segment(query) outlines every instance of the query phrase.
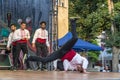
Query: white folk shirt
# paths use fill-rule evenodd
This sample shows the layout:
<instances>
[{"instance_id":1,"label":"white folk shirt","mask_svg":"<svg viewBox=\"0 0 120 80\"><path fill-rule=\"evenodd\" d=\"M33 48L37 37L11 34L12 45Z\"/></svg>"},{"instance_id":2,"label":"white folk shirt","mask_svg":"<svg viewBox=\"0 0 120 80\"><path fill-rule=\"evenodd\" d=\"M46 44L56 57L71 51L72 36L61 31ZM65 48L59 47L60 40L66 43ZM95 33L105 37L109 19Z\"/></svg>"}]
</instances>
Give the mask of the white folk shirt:
<instances>
[{"instance_id":1,"label":"white folk shirt","mask_svg":"<svg viewBox=\"0 0 120 80\"><path fill-rule=\"evenodd\" d=\"M49 46L48 35L48 31L47 30L43 30L40 28L36 30L34 35L32 43L36 43L35 42L37 38L46 39L46 45Z\"/></svg>"},{"instance_id":2,"label":"white folk shirt","mask_svg":"<svg viewBox=\"0 0 120 80\"><path fill-rule=\"evenodd\" d=\"M14 33L13 37L13 41L17 41L22 39L25 38L30 39L30 34L28 30L27 29L21 30L23 29L17 29Z\"/></svg>"},{"instance_id":3,"label":"white folk shirt","mask_svg":"<svg viewBox=\"0 0 120 80\"><path fill-rule=\"evenodd\" d=\"M8 48L10 48L11 43L12 45L13 40L13 36L14 32L11 32L9 35L7 45Z\"/></svg>"},{"instance_id":4,"label":"white folk shirt","mask_svg":"<svg viewBox=\"0 0 120 80\"><path fill-rule=\"evenodd\" d=\"M68 61L66 58L63 62L64 69L65 71L70 70L77 70L77 65L80 64L81 64L83 69L87 69L88 64L88 60L85 58L81 56L77 53L76 54L71 61Z\"/></svg>"}]
</instances>

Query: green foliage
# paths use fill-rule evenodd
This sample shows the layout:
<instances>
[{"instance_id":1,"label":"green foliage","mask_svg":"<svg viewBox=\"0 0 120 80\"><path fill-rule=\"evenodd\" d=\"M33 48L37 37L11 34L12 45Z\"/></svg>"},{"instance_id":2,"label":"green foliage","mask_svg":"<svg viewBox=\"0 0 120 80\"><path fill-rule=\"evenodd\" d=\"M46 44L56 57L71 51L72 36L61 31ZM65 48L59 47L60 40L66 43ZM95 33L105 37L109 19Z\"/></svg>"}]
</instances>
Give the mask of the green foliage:
<instances>
[{"instance_id":1,"label":"green foliage","mask_svg":"<svg viewBox=\"0 0 120 80\"><path fill-rule=\"evenodd\" d=\"M98 57L100 53L101 52L95 51L89 51L88 54L89 57L92 62L94 62L98 61ZM91 40L92 43L97 45L97 41L94 39Z\"/></svg>"},{"instance_id":2,"label":"green foliage","mask_svg":"<svg viewBox=\"0 0 120 80\"><path fill-rule=\"evenodd\" d=\"M95 51L90 51L92 52L88 52L88 55L91 61L94 62L98 61L98 57L100 53Z\"/></svg>"},{"instance_id":3,"label":"green foliage","mask_svg":"<svg viewBox=\"0 0 120 80\"><path fill-rule=\"evenodd\" d=\"M108 36L107 35L106 46L113 47L113 46L120 47L120 0L113 0L114 2L114 14L112 15L110 15L108 9L107 0L69 0L69 16L72 17L80 17L80 18L77 22L77 32L79 37L90 42L94 43L95 38L100 34L103 30L106 31ZM96 60L97 60L98 55L95 54L97 53L91 52L90 51L89 56L93 57L93 61ZM112 33L111 31L111 27L112 23L114 23L115 33Z\"/></svg>"},{"instance_id":4,"label":"green foliage","mask_svg":"<svg viewBox=\"0 0 120 80\"><path fill-rule=\"evenodd\" d=\"M114 8L115 12L114 10L115 15L114 18L114 22L116 30L116 31L120 32L120 2L119 2L115 4L115 10Z\"/></svg>"},{"instance_id":5,"label":"green foliage","mask_svg":"<svg viewBox=\"0 0 120 80\"><path fill-rule=\"evenodd\" d=\"M120 2L118 2L114 4L114 14L113 18L114 28L115 28L114 32L108 31L107 32L108 37L107 38L106 43L108 47L113 47L114 46L118 48L120 48Z\"/></svg>"},{"instance_id":6,"label":"green foliage","mask_svg":"<svg viewBox=\"0 0 120 80\"><path fill-rule=\"evenodd\" d=\"M69 15L70 17L75 16L80 17L80 18L77 22L77 26L78 26L77 28L79 36L80 37L85 40L90 41L92 41L90 40L96 37L96 36L102 32L102 30L107 29L109 29L111 24L111 17L108 13L108 10L106 2L105 2L101 0L83 0L85 1L81 0L70 0L69 3L70 1L69 6L70 6L69 11Z\"/></svg>"},{"instance_id":7,"label":"green foliage","mask_svg":"<svg viewBox=\"0 0 120 80\"><path fill-rule=\"evenodd\" d=\"M106 41L106 45L107 47L111 47L116 46L114 47L120 48L120 32L116 32L112 34L110 33L109 32L108 37ZM113 35L115 36L112 36Z\"/></svg>"}]
</instances>

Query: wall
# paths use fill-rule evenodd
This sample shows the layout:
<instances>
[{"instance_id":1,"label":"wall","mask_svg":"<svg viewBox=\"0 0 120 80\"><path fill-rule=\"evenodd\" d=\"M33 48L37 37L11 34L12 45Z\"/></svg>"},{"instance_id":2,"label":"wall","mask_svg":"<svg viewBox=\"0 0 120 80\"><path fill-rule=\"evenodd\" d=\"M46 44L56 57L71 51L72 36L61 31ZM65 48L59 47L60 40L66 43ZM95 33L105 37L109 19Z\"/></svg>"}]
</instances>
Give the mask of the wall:
<instances>
[{"instance_id":1,"label":"wall","mask_svg":"<svg viewBox=\"0 0 120 80\"><path fill-rule=\"evenodd\" d=\"M59 1L58 4L58 38L60 38L64 36L68 31L68 0L57 0Z\"/></svg>"}]
</instances>

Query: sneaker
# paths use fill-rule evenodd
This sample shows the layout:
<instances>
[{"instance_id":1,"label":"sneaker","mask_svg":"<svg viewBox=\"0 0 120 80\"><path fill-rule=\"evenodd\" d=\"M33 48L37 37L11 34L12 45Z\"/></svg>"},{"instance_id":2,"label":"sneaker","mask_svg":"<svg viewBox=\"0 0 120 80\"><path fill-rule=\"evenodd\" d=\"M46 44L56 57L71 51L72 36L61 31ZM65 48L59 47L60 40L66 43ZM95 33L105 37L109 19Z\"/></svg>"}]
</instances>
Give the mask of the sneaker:
<instances>
[{"instance_id":1,"label":"sneaker","mask_svg":"<svg viewBox=\"0 0 120 80\"><path fill-rule=\"evenodd\" d=\"M27 69L25 70L27 71L31 71L33 70L29 68Z\"/></svg>"},{"instance_id":2,"label":"sneaker","mask_svg":"<svg viewBox=\"0 0 120 80\"><path fill-rule=\"evenodd\" d=\"M13 71L17 71L17 68L15 67L11 67L12 72Z\"/></svg>"},{"instance_id":3,"label":"sneaker","mask_svg":"<svg viewBox=\"0 0 120 80\"><path fill-rule=\"evenodd\" d=\"M37 71L41 71L40 66L39 68L38 66Z\"/></svg>"}]
</instances>

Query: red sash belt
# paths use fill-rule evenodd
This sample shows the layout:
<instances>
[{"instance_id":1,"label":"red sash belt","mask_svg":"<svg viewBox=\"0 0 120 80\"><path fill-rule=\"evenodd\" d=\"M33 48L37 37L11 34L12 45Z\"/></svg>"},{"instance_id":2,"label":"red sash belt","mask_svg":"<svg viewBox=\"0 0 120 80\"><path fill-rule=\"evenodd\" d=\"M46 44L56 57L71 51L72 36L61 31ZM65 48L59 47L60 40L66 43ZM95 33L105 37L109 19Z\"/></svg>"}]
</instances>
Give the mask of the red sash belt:
<instances>
[{"instance_id":1,"label":"red sash belt","mask_svg":"<svg viewBox=\"0 0 120 80\"><path fill-rule=\"evenodd\" d=\"M27 43L27 40L26 39L23 39L16 41L16 43Z\"/></svg>"},{"instance_id":2,"label":"red sash belt","mask_svg":"<svg viewBox=\"0 0 120 80\"><path fill-rule=\"evenodd\" d=\"M16 42L12 42L12 45L15 46L16 46Z\"/></svg>"},{"instance_id":3,"label":"red sash belt","mask_svg":"<svg viewBox=\"0 0 120 80\"><path fill-rule=\"evenodd\" d=\"M71 61L76 54L77 53L73 50L71 50L65 54L61 59L63 62L66 58L68 61Z\"/></svg>"},{"instance_id":4,"label":"red sash belt","mask_svg":"<svg viewBox=\"0 0 120 80\"><path fill-rule=\"evenodd\" d=\"M40 43L45 44L46 43L46 39L37 38L36 41Z\"/></svg>"}]
</instances>

